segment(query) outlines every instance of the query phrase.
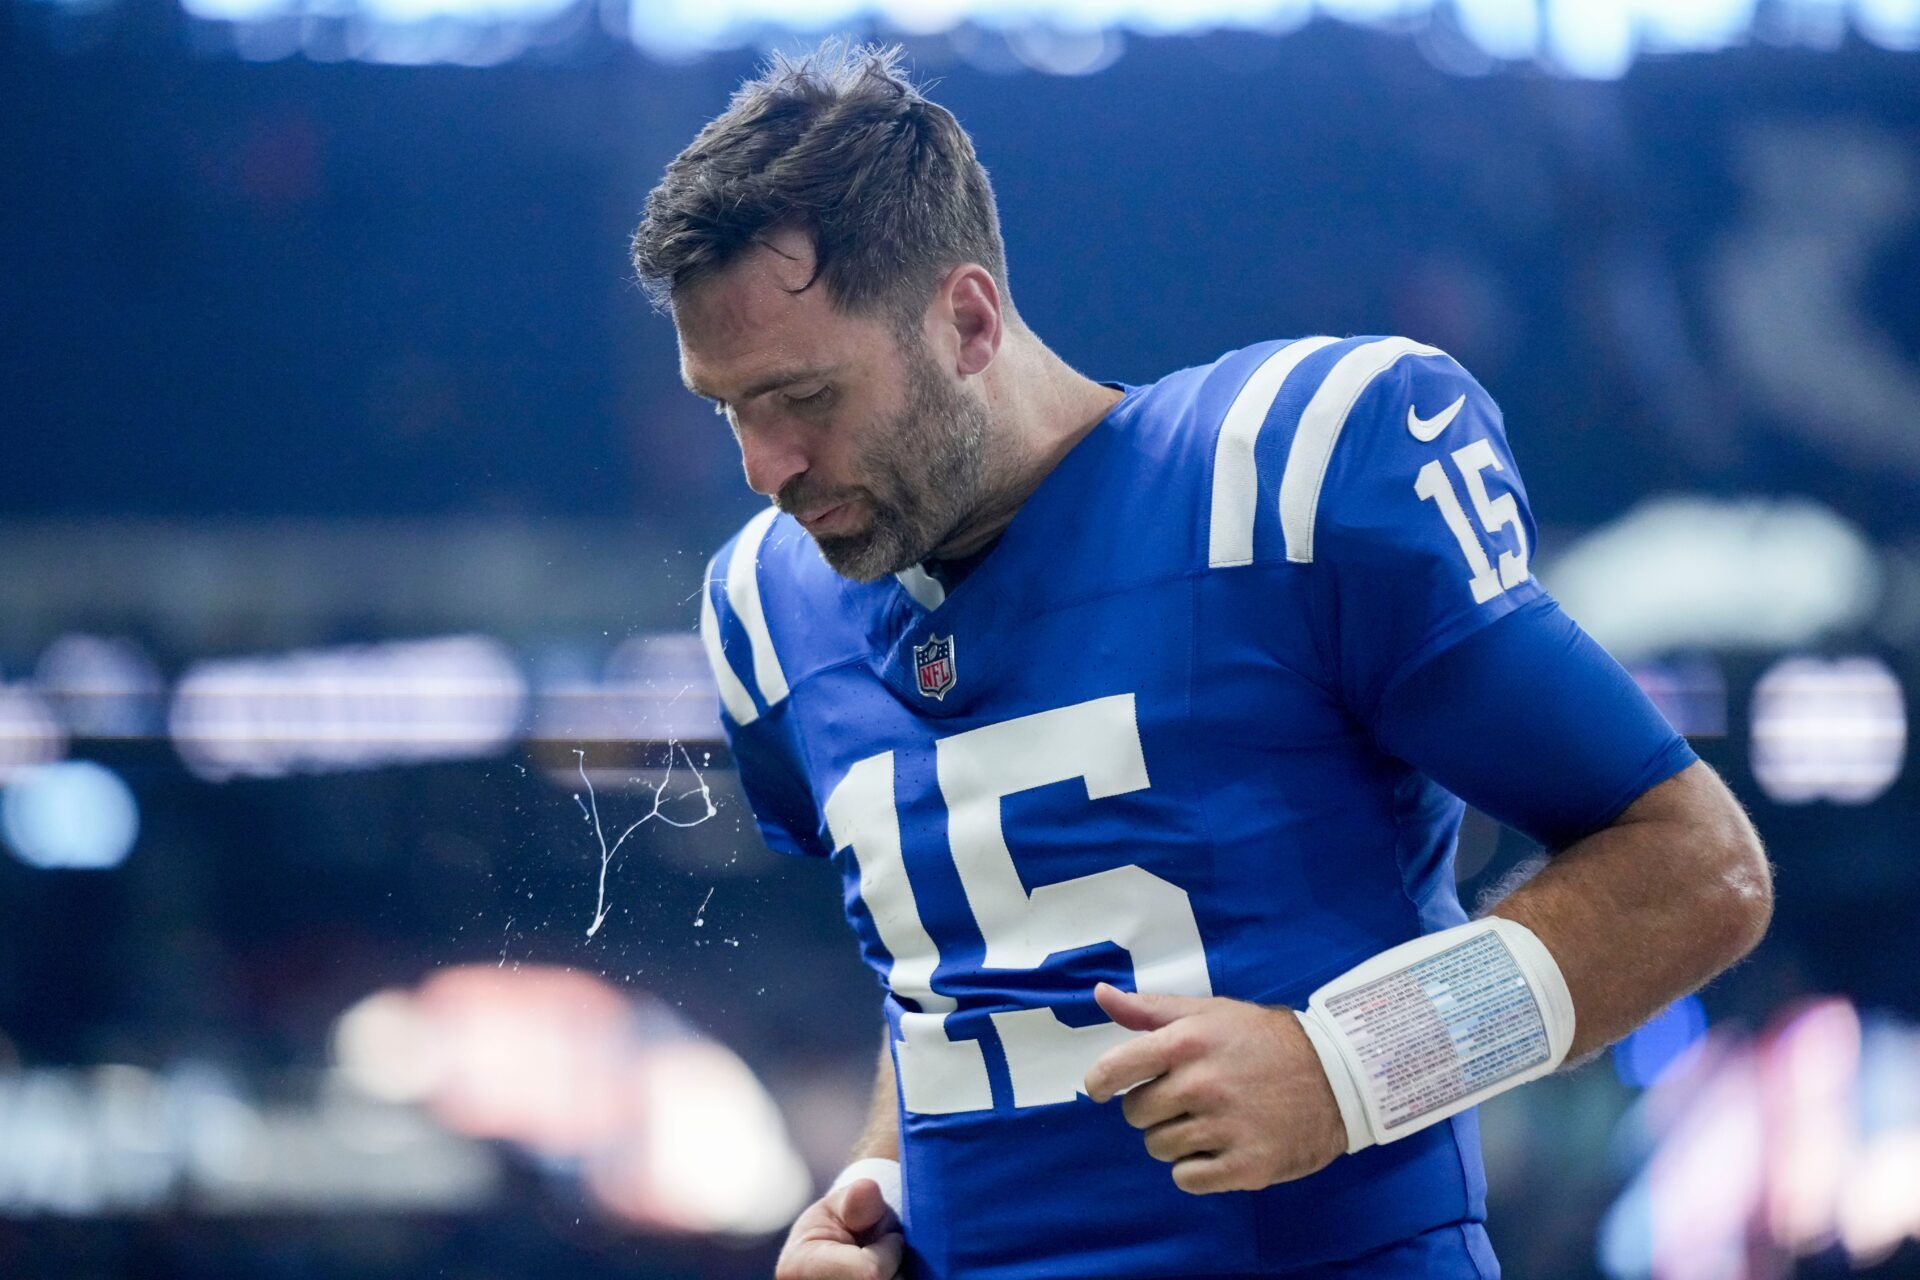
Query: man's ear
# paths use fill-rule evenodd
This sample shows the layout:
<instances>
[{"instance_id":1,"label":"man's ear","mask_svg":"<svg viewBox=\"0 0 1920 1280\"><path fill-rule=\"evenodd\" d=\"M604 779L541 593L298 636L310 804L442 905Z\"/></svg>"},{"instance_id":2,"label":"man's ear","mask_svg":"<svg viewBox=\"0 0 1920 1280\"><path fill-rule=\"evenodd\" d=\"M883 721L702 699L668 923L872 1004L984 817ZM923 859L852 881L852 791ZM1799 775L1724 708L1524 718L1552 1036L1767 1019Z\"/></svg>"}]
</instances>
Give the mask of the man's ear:
<instances>
[{"instance_id":1,"label":"man's ear","mask_svg":"<svg viewBox=\"0 0 1920 1280\"><path fill-rule=\"evenodd\" d=\"M951 330L953 370L962 377L977 375L986 369L996 356L1004 336L1001 295L991 273L977 263L964 263L953 268L943 280L935 295L940 321Z\"/></svg>"}]
</instances>

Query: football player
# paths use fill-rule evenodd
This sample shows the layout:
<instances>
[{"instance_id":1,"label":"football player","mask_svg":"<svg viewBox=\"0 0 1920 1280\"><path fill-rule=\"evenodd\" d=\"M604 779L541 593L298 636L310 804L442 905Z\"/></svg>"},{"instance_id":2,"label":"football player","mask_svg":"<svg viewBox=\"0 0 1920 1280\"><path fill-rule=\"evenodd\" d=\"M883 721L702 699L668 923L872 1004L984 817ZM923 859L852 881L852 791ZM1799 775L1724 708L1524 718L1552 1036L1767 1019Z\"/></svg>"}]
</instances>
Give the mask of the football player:
<instances>
[{"instance_id":1,"label":"football player","mask_svg":"<svg viewBox=\"0 0 1920 1280\"><path fill-rule=\"evenodd\" d=\"M1495 1275L1473 1105L1604 1047L1753 948L1772 909L1768 866L1743 811L1618 667L1531 576L1535 527L1498 408L1446 353L1410 338L1318 336L1256 343L1142 386L1087 379L1052 353L1013 307L991 185L963 129L905 78L892 51L840 48L772 64L670 164L633 239L637 272L676 323L685 382L726 417L752 489L771 500L712 560L700 621L741 783L769 846L834 865L861 951L882 986L885 1030L870 1126L850 1167L792 1227L779 1280ZM1465 800L1553 850L1545 869L1474 921L1457 900L1452 859Z\"/></svg>"}]
</instances>

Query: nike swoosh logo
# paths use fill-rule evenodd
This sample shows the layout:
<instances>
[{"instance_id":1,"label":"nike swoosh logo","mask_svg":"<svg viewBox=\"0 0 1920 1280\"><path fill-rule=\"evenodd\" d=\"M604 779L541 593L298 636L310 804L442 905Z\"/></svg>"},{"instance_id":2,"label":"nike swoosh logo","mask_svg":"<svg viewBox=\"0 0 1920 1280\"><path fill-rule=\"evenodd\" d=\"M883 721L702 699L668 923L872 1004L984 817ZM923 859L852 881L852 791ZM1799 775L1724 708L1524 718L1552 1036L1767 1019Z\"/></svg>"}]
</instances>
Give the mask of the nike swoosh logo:
<instances>
[{"instance_id":1,"label":"nike swoosh logo","mask_svg":"<svg viewBox=\"0 0 1920 1280\"><path fill-rule=\"evenodd\" d=\"M1430 442L1444 432L1464 405L1465 395L1463 394L1448 407L1430 418L1422 419L1410 404L1407 413L1407 426L1413 437L1422 442Z\"/></svg>"}]
</instances>

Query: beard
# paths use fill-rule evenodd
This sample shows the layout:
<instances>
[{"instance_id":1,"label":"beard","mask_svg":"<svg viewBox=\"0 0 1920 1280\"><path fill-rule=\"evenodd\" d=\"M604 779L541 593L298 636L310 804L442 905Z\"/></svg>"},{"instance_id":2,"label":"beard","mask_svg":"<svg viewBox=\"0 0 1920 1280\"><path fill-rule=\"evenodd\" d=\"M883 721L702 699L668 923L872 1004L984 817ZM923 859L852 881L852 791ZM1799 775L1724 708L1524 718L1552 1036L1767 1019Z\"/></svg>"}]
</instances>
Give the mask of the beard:
<instances>
[{"instance_id":1,"label":"beard","mask_svg":"<svg viewBox=\"0 0 1920 1280\"><path fill-rule=\"evenodd\" d=\"M906 403L902 411L873 432L857 463L864 480L846 500L868 507L866 527L847 533L813 535L824 560L840 575L861 582L873 582L926 559L980 505L989 486L990 417L985 405L942 378L923 342L908 347ZM807 508L788 499L780 504L788 510Z\"/></svg>"}]
</instances>

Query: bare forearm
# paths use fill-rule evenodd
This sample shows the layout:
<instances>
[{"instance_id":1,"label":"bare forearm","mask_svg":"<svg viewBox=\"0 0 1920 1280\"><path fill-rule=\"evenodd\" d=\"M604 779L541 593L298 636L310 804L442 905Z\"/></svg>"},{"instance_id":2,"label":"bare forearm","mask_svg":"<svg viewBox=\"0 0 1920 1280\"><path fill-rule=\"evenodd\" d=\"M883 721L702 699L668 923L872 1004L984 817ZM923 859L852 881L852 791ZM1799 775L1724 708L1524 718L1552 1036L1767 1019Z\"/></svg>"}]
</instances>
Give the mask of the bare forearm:
<instances>
[{"instance_id":1,"label":"bare forearm","mask_svg":"<svg viewBox=\"0 0 1920 1280\"><path fill-rule=\"evenodd\" d=\"M890 1049L883 1036L874 1085L865 1127L853 1150L852 1158L883 1157L897 1160L899 1156L898 1117L894 1071Z\"/></svg>"},{"instance_id":2,"label":"bare forearm","mask_svg":"<svg viewBox=\"0 0 1920 1280\"><path fill-rule=\"evenodd\" d=\"M1772 910L1770 868L1744 813L1711 769L1697 763L1642 795L1616 823L1559 852L1539 874L1494 906L1491 913L1526 924L1549 948L1565 977L1574 1003L1576 1031L1568 1061L1578 1061L1622 1037L1677 997L1700 986L1749 952L1763 935Z\"/></svg>"}]
</instances>

